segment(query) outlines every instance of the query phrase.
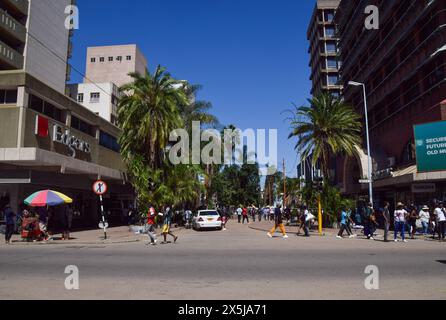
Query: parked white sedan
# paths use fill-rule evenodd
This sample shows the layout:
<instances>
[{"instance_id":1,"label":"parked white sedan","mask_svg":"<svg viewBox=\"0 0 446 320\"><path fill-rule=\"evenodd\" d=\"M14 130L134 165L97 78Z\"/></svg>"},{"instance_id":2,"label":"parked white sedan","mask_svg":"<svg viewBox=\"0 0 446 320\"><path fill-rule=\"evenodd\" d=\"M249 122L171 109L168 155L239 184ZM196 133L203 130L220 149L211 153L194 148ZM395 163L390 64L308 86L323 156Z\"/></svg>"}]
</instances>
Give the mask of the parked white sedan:
<instances>
[{"instance_id":1,"label":"parked white sedan","mask_svg":"<svg viewBox=\"0 0 446 320\"><path fill-rule=\"evenodd\" d=\"M217 211L215 210L202 210L198 212L196 216L194 216L193 223L193 229L196 230L211 229L215 229L222 230L223 224L222 226L222 221L221 217Z\"/></svg>"}]
</instances>

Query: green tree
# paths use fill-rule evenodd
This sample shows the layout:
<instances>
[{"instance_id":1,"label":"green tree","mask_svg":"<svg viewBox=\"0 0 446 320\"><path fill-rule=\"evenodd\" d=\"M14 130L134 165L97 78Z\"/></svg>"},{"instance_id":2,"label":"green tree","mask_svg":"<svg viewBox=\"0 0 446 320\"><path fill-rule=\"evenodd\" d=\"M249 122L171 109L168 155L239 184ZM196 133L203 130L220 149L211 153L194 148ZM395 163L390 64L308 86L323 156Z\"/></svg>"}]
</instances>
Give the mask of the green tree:
<instances>
[{"instance_id":1,"label":"green tree","mask_svg":"<svg viewBox=\"0 0 446 320\"><path fill-rule=\"evenodd\" d=\"M121 153L126 161L131 161L134 154L140 154L144 155L148 166L155 170L161 168L164 156L165 149L168 143L170 133L174 130L183 127L183 122L180 114L179 105L187 105L188 99L185 89L186 84L171 77L164 67L158 66L152 75L148 70L144 76L137 73L131 73L132 82L121 87L120 91L124 93L124 97L120 99L118 110L118 117L119 125L122 131L119 141L121 148Z\"/></svg>"},{"instance_id":2,"label":"green tree","mask_svg":"<svg viewBox=\"0 0 446 320\"><path fill-rule=\"evenodd\" d=\"M341 99L335 98L330 94L324 93L314 97L309 102L311 106L306 106L296 107L290 120L292 131L288 138L298 137L298 141L296 145L296 150L301 154L302 158L307 158L311 155L313 165L317 164L320 159L321 167L325 179L330 180L329 167L329 157L336 154L343 153L349 156L354 154L356 146L360 145L361 141L361 129L360 116L349 106L344 103Z\"/></svg>"}]
</instances>

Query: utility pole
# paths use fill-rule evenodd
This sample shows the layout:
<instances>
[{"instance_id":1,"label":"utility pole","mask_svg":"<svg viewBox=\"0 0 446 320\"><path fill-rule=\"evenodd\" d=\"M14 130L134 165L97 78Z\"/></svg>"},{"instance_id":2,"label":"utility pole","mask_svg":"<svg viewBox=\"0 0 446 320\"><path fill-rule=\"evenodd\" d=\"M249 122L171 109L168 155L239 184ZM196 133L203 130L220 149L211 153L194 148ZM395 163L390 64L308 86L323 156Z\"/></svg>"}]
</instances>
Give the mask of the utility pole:
<instances>
[{"instance_id":1,"label":"utility pole","mask_svg":"<svg viewBox=\"0 0 446 320\"><path fill-rule=\"evenodd\" d=\"M284 192L283 195L283 205L285 208L286 204L286 197L287 199L286 190L286 179L287 181L286 172L285 163L285 159L283 159L283 185L284 183L283 188L284 188L283 191Z\"/></svg>"}]
</instances>

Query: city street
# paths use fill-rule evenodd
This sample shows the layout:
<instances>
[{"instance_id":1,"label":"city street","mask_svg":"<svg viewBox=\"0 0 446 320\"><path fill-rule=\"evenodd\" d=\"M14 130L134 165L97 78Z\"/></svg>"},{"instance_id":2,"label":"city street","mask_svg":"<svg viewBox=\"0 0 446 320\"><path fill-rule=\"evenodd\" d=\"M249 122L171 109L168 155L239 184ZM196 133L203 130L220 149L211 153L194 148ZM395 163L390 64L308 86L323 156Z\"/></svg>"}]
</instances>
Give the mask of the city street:
<instances>
[{"instance_id":1,"label":"city street","mask_svg":"<svg viewBox=\"0 0 446 320\"><path fill-rule=\"evenodd\" d=\"M178 244L148 246L145 237L138 242L107 244L89 244L61 243L45 245L0 245L0 299L190 299L195 300L218 299L245 300L276 299L446 299L446 261L446 245L441 243L422 239L406 243L386 243L361 239L337 239L331 234L324 237L314 236L308 239L291 234L289 239L284 240L280 237L270 239L262 232L237 223L231 220L226 231L197 232L190 230L180 230ZM80 275L80 289L71 291L65 289L65 268L69 265L78 266ZM379 290L366 290L364 283L367 276L364 272L368 265L378 266L380 274Z\"/></svg>"}]
</instances>

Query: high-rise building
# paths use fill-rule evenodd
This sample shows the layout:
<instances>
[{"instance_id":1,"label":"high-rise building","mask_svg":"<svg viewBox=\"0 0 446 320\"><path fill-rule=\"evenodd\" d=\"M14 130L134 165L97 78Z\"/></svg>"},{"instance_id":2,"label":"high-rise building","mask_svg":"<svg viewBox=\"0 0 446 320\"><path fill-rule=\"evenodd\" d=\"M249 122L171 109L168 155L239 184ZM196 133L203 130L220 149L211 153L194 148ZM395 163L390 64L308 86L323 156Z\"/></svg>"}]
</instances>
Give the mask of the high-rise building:
<instances>
[{"instance_id":1,"label":"high-rise building","mask_svg":"<svg viewBox=\"0 0 446 320\"><path fill-rule=\"evenodd\" d=\"M335 18L340 36L341 71L345 102L353 106L360 114L364 115L364 101L362 88L347 85L349 81L364 83L366 88L368 108L375 200L423 204L434 199L446 199L446 171L430 170L418 172L417 165L416 148L430 141L415 141L414 126L437 121L439 126L446 118L446 28L446 1L406 0L376 1L379 11L379 28L370 30L364 25L367 16L364 12L368 1L342 0ZM356 157L344 160L338 164L339 182L344 192L348 194L367 194L367 185L360 185L358 180L367 178L367 156L365 144ZM427 157L434 161L443 151L434 149L442 145L437 143ZM446 131L440 138L433 138L439 141L446 140Z\"/></svg>"},{"instance_id":2,"label":"high-rise building","mask_svg":"<svg viewBox=\"0 0 446 320\"><path fill-rule=\"evenodd\" d=\"M71 55L71 43L70 38L72 33L64 27L66 18L65 8L72 4L73 0L62 0L58 1L46 0L1 0L0 5L0 70L23 70L61 93L65 92L65 84L69 76L68 60Z\"/></svg>"},{"instance_id":3,"label":"high-rise building","mask_svg":"<svg viewBox=\"0 0 446 320\"><path fill-rule=\"evenodd\" d=\"M90 47L87 49L86 76L83 83L105 83L110 82L119 87L132 81L132 80L128 73L139 73L143 75L147 68L147 60L135 44L130 45L105 46L95 47Z\"/></svg>"},{"instance_id":4,"label":"high-rise building","mask_svg":"<svg viewBox=\"0 0 446 320\"><path fill-rule=\"evenodd\" d=\"M311 94L315 95L322 92L329 92L336 96L340 95L342 87L339 83L339 72L340 62L338 56L338 43L339 39L336 34L336 30L334 22L334 17L339 4L340 0L318 0L315 7L307 33L307 37L310 43L309 49L311 73L312 89Z\"/></svg>"},{"instance_id":5,"label":"high-rise building","mask_svg":"<svg viewBox=\"0 0 446 320\"><path fill-rule=\"evenodd\" d=\"M133 192L130 186L126 184L125 172L126 168L121 158L117 138L120 134L119 129L65 94L65 87L67 76L67 60L70 55L69 42L71 33L66 27L66 8L72 4L72 0L0 0L0 7L0 204L4 204L4 199L10 200L12 208L17 212L26 197L39 190L52 189L62 192L73 198L75 210L80 213L73 220L73 227L97 226L99 211L97 196L92 192L92 183L100 177L109 184L109 191L104 198L105 206L111 213L110 220L120 222L125 201L133 201Z\"/></svg>"}]
</instances>

